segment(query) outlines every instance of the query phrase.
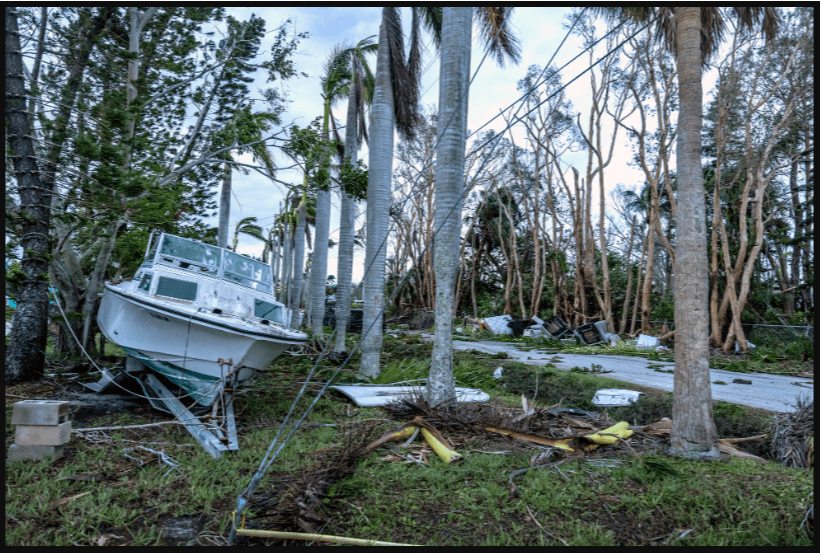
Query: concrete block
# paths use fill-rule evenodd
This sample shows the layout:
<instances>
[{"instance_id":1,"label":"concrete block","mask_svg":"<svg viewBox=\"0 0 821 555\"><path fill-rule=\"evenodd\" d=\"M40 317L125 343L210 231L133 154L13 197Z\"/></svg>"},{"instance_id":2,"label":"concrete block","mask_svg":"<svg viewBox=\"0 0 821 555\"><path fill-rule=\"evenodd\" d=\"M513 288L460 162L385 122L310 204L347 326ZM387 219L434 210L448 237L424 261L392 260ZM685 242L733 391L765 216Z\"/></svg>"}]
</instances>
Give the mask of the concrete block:
<instances>
[{"instance_id":1,"label":"concrete block","mask_svg":"<svg viewBox=\"0 0 821 555\"><path fill-rule=\"evenodd\" d=\"M50 446L62 445L69 442L72 428L70 420L55 426L38 426L18 425L15 429L15 443L19 445L52 445Z\"/></svg>"},{"instance_id":2,"label":"concrete block","mask_svg":"<svg viewBox=\"0 0 821 555\"><path fill-rule=\"evenodd\" d=\"M64 445L55 446L51 445L22 445L12 444L8 450L8 461L22 461L29 460L40 461L47 457L51 457L57 459L63 456Z\"/></svg>"},{"instance_id":3,"label":"concrete block","mask_svg":"<svg viewBox=\"0 0 821 555\"><path fill-rule=\"evenodd\" d=\"M12 424L17 425L54 426L68 421L69 409L69 401L32 400L25 400L13 404Z\"/></svg>"}]
</instances>

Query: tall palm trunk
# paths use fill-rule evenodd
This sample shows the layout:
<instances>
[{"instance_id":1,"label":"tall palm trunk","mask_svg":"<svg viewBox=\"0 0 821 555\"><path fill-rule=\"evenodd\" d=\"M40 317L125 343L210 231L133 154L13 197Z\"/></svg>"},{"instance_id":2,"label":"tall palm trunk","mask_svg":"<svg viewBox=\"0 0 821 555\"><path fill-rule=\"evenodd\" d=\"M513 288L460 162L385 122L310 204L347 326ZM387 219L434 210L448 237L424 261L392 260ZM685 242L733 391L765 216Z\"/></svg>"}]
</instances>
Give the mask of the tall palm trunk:
<instances>
[{"instance_id":1,"label":"tall palm trunk","mask_svg":"<svg viewBox=\"0 0 821 555\"><path fill-rule=\"evenodd\" d=\"M392 174L394 118L393 91L390 73L390 56L385 22L380 27L375 88L371 112L368 189L367 196L367 233L363 301L363 326L362 353L359 371L360 377L370 379L380 374L379 362L382 345L382 313L384 290L390 187Z\"/></svg>"},{"instance_id":2,"label":"tall palm trunk","mask_svg":"<svg viewBox=\"0 0 821 555\"><path fill-rule=\"evenodd\" d=\"M719 455L716 430L713 418L709 363L708 265L704 191L701 161L702 95L701 70L701 7L681 7L675 8L680 107L677 143L678 207L674 297L676 335L673 416L671 436L671 452L681 456L700 459L717 459Z\"/></svg>"},{"instance_id":3,"label":"tall palm trunk","mask_svg":"<svg viewBox=\"0 0 821 555\"><path fill-rule=\"evenodd\" d=\"M288 292L290 285L290 275L292 263L292 239L293 235L291 230L292 228L290 222L286 222L283 231L283 255L280 285L280 293L279 300L286 305L286 307L290 308Z\"/></svg>"},{"instance_id":4,"label":"tall palm trunk","mask_svg":"<svg viewBox=\"0 0 821 555\"><path fill-rule=\"evenodd\" d=\"M341 188L340 193L341 200L340 215L340 233L338 249L337 277L335 318L336 322L336 341L334 347L336 353L346 352L346 333L350 313L353 258L353 248L355 229L355 201ZM346 120L344 159L352 164L356 162L358 128L357 107L358 103L357 88L352 81L349 92ZM354 61L354 71L356 71L356 62Z\"/></svg>"},{"instance_id":5,"label":"tall palm trunk","mask_svg":"<svg viewBox=\"0 0 821 555\"><path fill-rule=\"evenodd\" d=\"M218 222L218 236L217 245L221 248L227 248L228 246L230 207L232 183L232 170L228 162L225 162L220 198Z\"/></svg>"},{"instance_id":6,"label":"tall palm trunk","mask_svg":"<svg viewBox=\"0 0 821 555\"><path fill-rule=\"evenodd\" d=\"M434 241L434 267L436 282L435 328L431 367L426 396L429 403L435 405L455 399L452 354L452 329L455 279L459 261L460 231L467 121L472 21L472 7L444 7L443 12L443 25L440 69L439 112L439 144L437 152L435 226L438 231Z\"/></svg>"},{"instance_id":7,"label":"tall palm trunk","mask_svg":"<svg viewBox=\"0 0 821 555\"><path fill-rule=\"evenodd\" d=\"M323 339L323 325L325 306L327 275L327 267L331 204L329 191L319 190L316 197L315 236L311 267L309 290L310 299L310 312L309 316L314 337L318 339ZM329 119L331 115L331 98L327 97L325 101L323 121L323 140L329 141ZM327 167L330 163L330 155L327 151L323 156L323 166Z\"/></svg>"},{"instance_id":8,"label":"tall palm trunk","mask_svg":"<svg viewBox=\"0 0 821 555\"><path fill-rule=\"evenodd\" d=\"M297 226L295 232L295 239L293 269L293 284L290 296L290 304L292 311L290 326L295 329L299 328L299 315L300 303L302 296L303 274L305 246L305 232L307 208L304 194L298 209L298 217ZM304 186L307 186L307 173L304 179Z\"/></svg>"}]
</instances>

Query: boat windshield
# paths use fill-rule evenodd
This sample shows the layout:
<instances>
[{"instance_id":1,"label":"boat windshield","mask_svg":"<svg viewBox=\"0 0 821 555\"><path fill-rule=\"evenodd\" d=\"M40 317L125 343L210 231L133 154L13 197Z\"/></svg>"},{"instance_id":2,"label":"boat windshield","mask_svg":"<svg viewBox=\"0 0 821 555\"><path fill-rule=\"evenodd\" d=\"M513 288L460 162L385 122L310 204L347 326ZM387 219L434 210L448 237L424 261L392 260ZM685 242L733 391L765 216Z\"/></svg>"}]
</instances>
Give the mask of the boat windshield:
<instances>
[{"instance_id":1,"label":"boat windshield","mask_svg":"<svg viewBox=\"0 0 821 555\"><path fill-rule=\"evenodd\" d=\"M164 255L200 266L200 270L215 275L218 268L220 267L222 250L218 247L166 234L164 235L160 249L160 256L159 261L172 262L172 260L164 259L162 255ZM180 264L185 269L189 268L186 265Z\"/></svg>"},{"instance_id":2,"label":"boat windshield","mask_svg":"<svg viewBox=\"0 0 821 555\"><path fill-rule=\"evenodd\" d=\"M270 266L266 264L238 254L229 251L225 251L223 265L224 277L251 288L262 291L271 292L272 288L272 279Z\"/></svg>"}]
</instances>

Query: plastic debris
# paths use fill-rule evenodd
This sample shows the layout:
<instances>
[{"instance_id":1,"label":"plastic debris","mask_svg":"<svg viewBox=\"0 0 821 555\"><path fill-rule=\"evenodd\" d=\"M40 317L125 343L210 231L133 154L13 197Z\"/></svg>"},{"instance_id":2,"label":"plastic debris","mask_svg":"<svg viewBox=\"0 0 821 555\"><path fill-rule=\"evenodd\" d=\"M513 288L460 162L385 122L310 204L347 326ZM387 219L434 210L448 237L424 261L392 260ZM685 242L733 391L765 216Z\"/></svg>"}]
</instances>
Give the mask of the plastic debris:
<instances>
[{"instance_id":1,"label":"plastic debris","mask_svg":"<svg viewBox=\"0 0 821 555\"><path fill-rule=\"evenodd\" d=\"M756 347L756 345L749 341L747 341L748 350ZM735 343L735 351L738 352L739 350L739 346L737 340Z\"/></svg>"},{"instance_id":2,"label":"plastic debris","mask_svg":"<svg viewBox=\"0 0 821 555\"><path fill-rule=\"evenodd\" d=\"M495 369L493 373L493 377L497 379L501 379L502 377L502 375L503 367L500 366Z\"/></svg>"},{"instance_id":3,"label":"plastic debris","mask_svg":"<svg viewBox=\"0 0 821 555\"><path fill-rule=\"evenodd\" d=\"M610 445L617 443L619 439L625 439L633 435L633 431L629 429L628 422L622 421L613 426L610 427L597 433L584 436L598 444Z\"/></svg>"},{"instance_id":4,"label":"plastic debris","mask_svg":"<svg viewBox=\"0 0 821 555\"><path fill-rule=\"evenodd\" d=\"M657 337L640 334L636 340L636 347L640 349L654 349L660 345Z\"/></svg>"},{"instance_id":5,"label":"plastic debris","mask_svg":"<svg viewBox=\"0 0 821 555\"><path fill-rule=\"evenodd\" d=\"M508 323L514 320L510 315L502 315L493 317L485 318L482 323L482 327L497 335L512 335L513 331L508 327Z\"/></svg>"},{"instance_id":6,"label":"plastic debris","mask_svg":"<svg viewBox=\"0 0 821 555\"><path fill-rule=\"evenodd\" d=\"M637 401L642 392L623 389L600 389L595 394L591 403L601 406L627 406Z\"/></svg>"}]
</instances>

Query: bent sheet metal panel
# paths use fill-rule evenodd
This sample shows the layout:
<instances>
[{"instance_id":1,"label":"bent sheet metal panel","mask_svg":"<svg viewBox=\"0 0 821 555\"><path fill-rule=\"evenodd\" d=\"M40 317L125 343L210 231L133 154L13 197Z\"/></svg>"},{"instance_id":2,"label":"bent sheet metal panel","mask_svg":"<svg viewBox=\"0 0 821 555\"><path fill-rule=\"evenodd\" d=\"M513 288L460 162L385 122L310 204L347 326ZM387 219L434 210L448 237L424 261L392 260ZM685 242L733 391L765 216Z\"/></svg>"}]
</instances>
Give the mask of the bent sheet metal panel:
<instances>
[{"instance_id":1,"label":"bent sheet metal panel","mask_svg":"<svg viewBox=\"0 0 821 555\"><path fill-rule=\"evenodd\" d=\"M333 386L329 388L341 392L359 406L369 407L388 404L400 397L408 397L421 392L425 386L418 386L358 385L343 385ZM480 390L461 387L456 387L457 402L486 402L491 398L488 394Z\"/></svg>"}]
</instances>

